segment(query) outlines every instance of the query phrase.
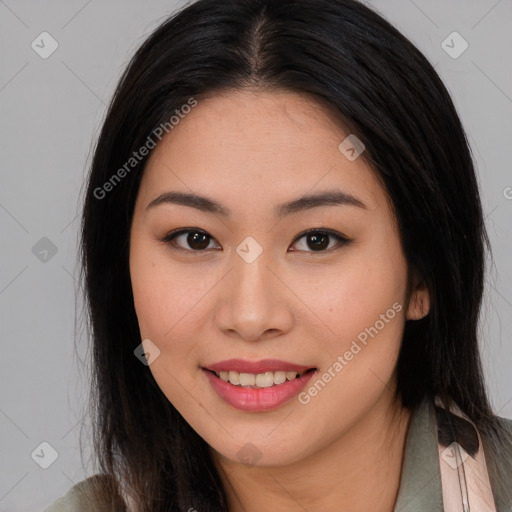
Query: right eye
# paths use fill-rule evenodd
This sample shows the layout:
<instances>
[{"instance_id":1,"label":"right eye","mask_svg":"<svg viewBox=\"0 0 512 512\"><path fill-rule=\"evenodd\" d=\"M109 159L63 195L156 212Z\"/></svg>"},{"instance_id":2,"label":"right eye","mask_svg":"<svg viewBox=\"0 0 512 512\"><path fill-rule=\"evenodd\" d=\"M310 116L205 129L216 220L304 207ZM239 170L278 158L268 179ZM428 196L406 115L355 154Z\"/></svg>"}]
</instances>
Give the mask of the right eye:
<instances>
[{"instance_id":1,"label":"right eye","mask_svg":"<svg viewBox=\"0 0 512 512\"><path fill-rule=\"evenodd\" d=\"M199 252L205 251L208 247L211 241L216 240L205 231L195 228L180 228L169 233L162 238L161 241L171 246L171 248L179 250ZM180 239L183 244L177 244ZM184 246L185 242L188 246L188 248Z\"/></svg>"}]
</instances>

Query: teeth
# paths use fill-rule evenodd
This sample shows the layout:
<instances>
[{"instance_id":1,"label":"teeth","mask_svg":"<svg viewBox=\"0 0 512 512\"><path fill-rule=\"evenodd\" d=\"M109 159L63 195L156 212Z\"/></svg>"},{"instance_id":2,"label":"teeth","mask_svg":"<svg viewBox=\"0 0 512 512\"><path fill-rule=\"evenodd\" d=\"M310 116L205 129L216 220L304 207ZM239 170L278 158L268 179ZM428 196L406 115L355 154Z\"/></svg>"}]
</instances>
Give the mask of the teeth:
<instances>
[{"instance_id":1,"label":"teeth","mask_svg":"<svg viewBox=\"0 0 512 512\"><path fill-rule=\"evenodd\" d=\"M274 385L273 376L273 372L267 372L263 374L258 374L255 379L256 386L259 387L270 387Z\"/></svg>"},{"instance_id":2,"label":"teeth","mask_svg":"<svg viewBox=\"0 0 512 512\"><path fill-rule=\"evenodd\" d=\"M283 371L267 372L259 374L241 373L234 371L222 371L220 372L215 372L218 377L225 382L229 382L234 385L239 386L262 388L266 388L275 385L279 385L297 378L301 377L305 372L288 371L288 372Z\"/></svg>"},{"instance_id":3,"label":"teeth","mask_svg":"<svg viewBox=\"0 0 512 512\"><path fill-rule=\"evenodd\" d=\"M229 373L228 371L229 382L234 383L232 384L239 385L240 383L240 376L237 372L231 371Z\"/></svg>"},{"instance_id":4,"label":"teeth","mask_svg":"<svg viewBox=\"0 0 512 512\"><path fill-rule=\"evenodd\" d=\"M256 378L255 374L243 373L238 374L238 372L230 371L230 383L233 374L238 376L240 386L251 386L255 385ZM236 378L235 376L235 381L231 383L236 384Z\"/></svg>"}]
</instances>

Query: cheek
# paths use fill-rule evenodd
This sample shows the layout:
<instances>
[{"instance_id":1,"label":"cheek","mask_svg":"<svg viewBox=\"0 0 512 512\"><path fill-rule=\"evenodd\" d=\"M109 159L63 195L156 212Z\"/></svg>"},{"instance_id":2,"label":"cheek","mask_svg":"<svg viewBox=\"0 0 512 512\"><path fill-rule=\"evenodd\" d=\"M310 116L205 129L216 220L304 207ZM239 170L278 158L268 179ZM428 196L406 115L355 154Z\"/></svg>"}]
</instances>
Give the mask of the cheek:
<instances>
[{"instance_id":1,"label":"cheek","mask_svg":"<svg viewBox=\"0 0 512 512\"><path fill-rule=\"evenodd\" d=\"M143 339L148 338L152 339L161 338L161 330L165 321L169 307L168 300L165 296L166 287L162 281L158 276L163 277L157 264L152 257L147 255L138 245L133 244L131 249L130 258L130 273L134 305Z\"/></svg>"},{"instance_id":2,"label":"cheek","mask_svg":"<svg viewBox=\"0 0 512 512\"><path fill-rule=\"evenodd\" d=\"M190 292L190 287L186 288L179 281L179 274L171 269L168 262L162 254L161 248L149 247L149 243L136 239L132 244L130 251L130 274L135 308L141 330L141 335L163 341L166 332L172 329L178 318L182 316L183 300Z\"/></svg>"},{"instance_id":3,"label":"cheek","mask_svg":"<svg viewBox=\"0 0 512 512\"><path fill-rule=\"evenodd\" d=\"M183 368L189 358L193 359L193 352L200 338L198 330L204 323L208 308L208 292L214 285L217 277L208 272L196 270L193 263L189 265L173 263L163 250L134 245L130 257L130 267L134 304L142 339L149 339L158 346L161 352L161 359L166 366Z\"/></svg>"},{"instance_id":4,"label":"cheek","mask_svg":"<svg viewBox=\"0 0 512 512\"><path fill-rule=\"evenodd\" d=\"M315 304L312 308L322 320L324 334L319 341L324 355L322 371L327 372L326 379L330 390L319 399L314 407L319 407L330 401L348 406L350 410L361 412L375 400L390 382L399 353L405 319L405 309L404 305L407 271L406 263L398 246L392 246L384 241L367 251L356 251L331 273L331 278L317 276L321 286L310 286L309 297L314 297ZM360 400L363 395L368 400ZM337 414L341 411L335 407Z\"/></svg>"},{"instance_id":5,"label":"cheek","mask_svg":"<svg viewBox=\"0 0 512 512\"><path fill-rule=\"evenodd\" d=\"M317 336L319 353L323 355L318 377L300 398L315 418L322 418L326 429L335 423L341 431L367 411L377 402L386 388L392 389L392 376L398 356L403 333L404 317L403 295L405 291L405 273L400 265L380 264L373 257L366 259L359 254L357 260L338 269L336 279L316 281L323 286L310 287L310 296L315 298L315 306L310 309L317 312L323 323L323 336Z\"/></svg>"},{"instance_id":6,"label":"cheek","mask_svg":"<svg viewBox=\"0 0 512 512\"><path fill-rule=\"evenodd\" d=\"M316 284L309 286L306 296L311 309L316 312L324 324L324 328L333 340L339 340L340 344L356 337L359 333L372 326L384 315L396 319L397 313L395 303L402 305L405 288L405 276L400 268L377 264L374 258L367 261L360 257L352 264L345 262L344 266L329 270L329 276L317 276ZM396 322L385 323L389 325Z\"/></svg>"},{"instance_id":7,"label":"cheek","mask_svg":"<svg viewBox=\"0 0 512 512\"><path fill-rule=\"evenodd\" d=\"M130 269L135 310L138 318L141 340L148 339L157 346L160 352L149 368L157 384L170 402L180 410L189 410L190 393L195 396L196 377L187 370L198 355L195 353L198 336L194 329L201 324L198 318L201 313L201 300L207 288L204 278L191 276L169 264L169 260L153 249L149 250L134 244L130 257ZM189 393L182 392L185 387Z\"/></svg>"}]
</instances>

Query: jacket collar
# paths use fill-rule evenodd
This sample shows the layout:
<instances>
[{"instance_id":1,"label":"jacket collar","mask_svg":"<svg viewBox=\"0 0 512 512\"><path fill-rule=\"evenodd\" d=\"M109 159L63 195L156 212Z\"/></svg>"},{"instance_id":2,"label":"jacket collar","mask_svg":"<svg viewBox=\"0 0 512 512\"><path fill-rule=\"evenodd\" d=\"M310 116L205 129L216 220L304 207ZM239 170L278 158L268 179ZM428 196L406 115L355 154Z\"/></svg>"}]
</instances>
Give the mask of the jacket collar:
<instances>
[{"instance_id":1,"label":"jacket collar","mask_svg":"<svg viewBox=\"0 0 512 512\"><path fill-rule=\"evenodd\" d=\"M426 512L443 511L442 485L440 472L435 412L433 405L426 399L413 411L406 439L403 464L397 500L395 505L394 512Z\"/></svg>"}]
</instances>

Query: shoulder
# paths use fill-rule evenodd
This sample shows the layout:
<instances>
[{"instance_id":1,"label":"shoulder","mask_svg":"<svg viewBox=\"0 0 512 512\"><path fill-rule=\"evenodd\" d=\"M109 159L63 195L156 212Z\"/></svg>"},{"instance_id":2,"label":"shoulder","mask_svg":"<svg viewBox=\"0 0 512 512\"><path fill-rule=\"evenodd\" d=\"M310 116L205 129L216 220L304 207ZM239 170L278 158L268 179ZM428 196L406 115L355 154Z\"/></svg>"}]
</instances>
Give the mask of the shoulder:
<instances>
[{"instance_id":1,"label":"shoulder","mask_svg":"<svg viewBox=\"0 0 512 512\"><path fill-rule=\"evenodd\" d=\"M96 512L109 511L123 512L126 510L121 499L115 499L108 503L100 500L99 491L108 481L107 476L98 474L88 478L76 484L68 490L66 494L55 501L44 510L44 512L88 512L92 510ZM114 508L111 507L114 503Z\"/></svg>"}]
</instances>

